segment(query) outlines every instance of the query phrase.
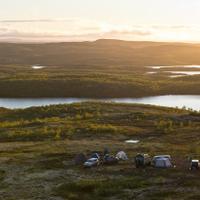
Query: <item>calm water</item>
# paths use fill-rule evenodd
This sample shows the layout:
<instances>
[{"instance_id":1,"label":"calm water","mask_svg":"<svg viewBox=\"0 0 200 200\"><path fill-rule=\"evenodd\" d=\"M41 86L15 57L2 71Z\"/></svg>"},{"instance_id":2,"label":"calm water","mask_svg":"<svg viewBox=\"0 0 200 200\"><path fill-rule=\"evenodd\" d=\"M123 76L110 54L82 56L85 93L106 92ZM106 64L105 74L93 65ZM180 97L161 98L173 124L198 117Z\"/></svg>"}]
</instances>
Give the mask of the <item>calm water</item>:
<instances>
[{"instance_id":1,"label":"calm water","mask_svg":"<svg viewBox=\"0 0 200 200\"><path fill-rule=\"evenodd\" d=\"M200 69L200 65L173 65L171 66L148 66L148 68L155 69L171 68L189 68L192 69L190 68L196 69Z\"/></svg>"},{"instance_id":2,"label":"calm water","mask_svg":"<svg viewBox=\"0 0 200 200\"><path fill-rule=\"evenodd\" d=\"M93 99L73 98L48 98L28 99L18 99L10 98L8 99L4 98L0 98L0 107L4 107L13 109L14 108L25 108L35 106L41 106L55 104L68 104L87 101L100 101L105 102L126 103L134 103L147 104L163 106L172 107L177 107L181 108L184 106L188 107L186 108L191 108L195 110L200 110L200 95L168 95L164 96L147 97L143 98L123 98L103 99Z\"/></svg>"},{"instance_id":3,"label":"calm water","mask_svg":"<svg viewBox=\"0 0 200 200\"><path fill-rule=\"evenodd\" d=\"M33 64L32 69L36 69L37 70L38 69L42 69L47 67L45 66L38 65L34 65Z\"/></svg>"},{"instance_id":4,"label":"calm water","mask_svg":"<svg viewBox=\"0 0 200 200\"><path fill-rule=\"evenodd\" d=\"M200 71L165 71L173 74L177 74L188 75L200 75Z\"/></svg>"},{"instance_id":5,"label":"calm water","mask_svg":"<svg viewBox=\"0 0 200 200\"><path fill-rule=\"evenodd\" d=\"M149 74L156 74L160 72L163 72L159 70L167 68L173 69L173 68L177 69L178 68L183 69L183 68L187 70L188 69L192 69L197 71L187 71L183 70L182 72L182 70L178 71L177 70L173 71L165 71L165 72L173 74L168 77L174 78L178 77L187 76L200 75L200 70L199 72L200 66L200 65L176 65L172 66L148 66L147 68L153 69L157 71L151 71L146 73Z\"/></svg>"}]
</instances>

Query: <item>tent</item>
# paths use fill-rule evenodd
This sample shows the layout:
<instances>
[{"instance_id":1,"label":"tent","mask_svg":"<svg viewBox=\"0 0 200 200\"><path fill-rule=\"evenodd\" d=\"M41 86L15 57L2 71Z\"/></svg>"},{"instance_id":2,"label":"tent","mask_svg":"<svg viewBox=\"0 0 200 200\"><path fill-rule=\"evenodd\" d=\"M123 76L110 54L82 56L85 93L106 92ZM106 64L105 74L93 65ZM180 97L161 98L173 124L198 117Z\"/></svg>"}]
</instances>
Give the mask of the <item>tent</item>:
<instances>
[{"instance_id":1,"label":"tent","mask_svg":"<svg viewBox=\"0 0 200 200\"><path fill-rule=\"evenodd\" d=\"M163 158L168 158L171 162L171 156L169 155L157 155L159 156L154 156L152 161L154 165L156 163L154 162L158 159Z\"/></svg>"},{"instance_id":2,"label":"tent","mask_svg":"<svg viewBox=\"0 0 200 200\"><path fill-rule=\"evenodd\" d=\"M76 156L74 159L75 166L76 165L81 165L87 160L86 156L82 153L77 155Z\"/></svg>"},{"instance_id":3,"label":"tent","mask_svg":"<svg viewBox=\"0 0 200 200\"><path fill-rule=\"evenodd\" d=\"M162 157L155 160L155 167L158 168L168 168L172 167L172 165L169 158L166 158Z\"/></svg>"},{"instance_id":4,"label":"tent","mask_svg":"<svg viewBox=\"0 0 200 200\"><path fill-rule=\"evenodd\" d=\"M125 152L123 151L121 151L117 153L116 158L119 160L123 160L124 161L128 160L128 158Z\"/></svg>"}]
</instances>

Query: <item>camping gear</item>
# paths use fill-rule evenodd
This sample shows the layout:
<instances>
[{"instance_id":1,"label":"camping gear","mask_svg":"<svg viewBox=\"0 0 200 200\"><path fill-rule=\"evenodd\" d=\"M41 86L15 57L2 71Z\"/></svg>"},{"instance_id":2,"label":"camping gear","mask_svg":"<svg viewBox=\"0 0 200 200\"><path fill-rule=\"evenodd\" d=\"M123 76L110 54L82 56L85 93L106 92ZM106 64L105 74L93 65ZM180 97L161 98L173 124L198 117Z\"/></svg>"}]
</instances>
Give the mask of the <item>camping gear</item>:
<instances>
[{"instance_id":1,"label":"camping gear","mask_svg":"<svg viewBox=\"0 0 200 200\"><path fill-rule=\"evenodd\" d=\"M169 158L159 157L161 158L157 158L154 162L154 166L157 168L168 168L172 167L172 166L171 162Z\"/></svg>"},{"instance_id":2,"label":"camping gear","mask_svg":"<svg viewBox=\"0 0 200 200\"><path fill-rule=\"evenodd\" d=\"M154 166L155 164L156 159L163 158L168 158L171 162L171 156L169 155L157 155L159 156L154 156L152 162Z\"/></svg>"},{"instance_id":3,"label":"camping gear","mask_svg":"<svg viewBox=\"0 0 200 200\"><path fill-rule=\"evenodd\" d=\"M74 159L75 166L76 165L81 165L87 160L86 156L82 153L77 155L76 156Z\"/></svg>"},{"instance_id":4,"label":"camping gear","mask_svg":"<svg viewBox=\"0 0 200 200\"><path fill-rule=\"evenodd\" d=\"M147 154L137 154L135 158L135 162L136 168L148 166L152 165L151 164L151 159L149 155Z\"/></svg>"},{"instance_id":5,"label":"camping gear","mask_svg":"<svg viewBox=\"0 0 200 200\"><path fill-rule=\"evenodd\" d=\"M123 151L121 151L117 153L116 158L119 160L125 161L129 159L128 158L125 152Z\"/></svg>"},{"instance_id":6,"label":"camping gear","mask_svg":"<svg viewBox=\"0 0 200 200\"><path fill-rule=\"evenodd\" d=\"M88 168L92 167L97 166L100 164L98 159L96 158L92 158L88 159L84 164L84 167L88 167Z\"/></svg>"},{"instance_id":7,"label":"camping gear","mask_svg":"<svg viewBox=\"0 0 200 200\"><path fill-rule=\"evenodd\" d=\"M108 154L104 156L104 158L103 163L109 165L113 165L118 163L118 159L113 156L111 156Z\"/></svg>"},{"instance_id":8,"label":"camping gear","mask_svg":"<svg viewBox=\"0 0 200 200\"><path fill-rule=\"evenodd\" d=\"M193 170L199 170L200 168L200 164L199 160L193 160L191 161L191 165L190 169Z\"/></svg>"}]
</instances>

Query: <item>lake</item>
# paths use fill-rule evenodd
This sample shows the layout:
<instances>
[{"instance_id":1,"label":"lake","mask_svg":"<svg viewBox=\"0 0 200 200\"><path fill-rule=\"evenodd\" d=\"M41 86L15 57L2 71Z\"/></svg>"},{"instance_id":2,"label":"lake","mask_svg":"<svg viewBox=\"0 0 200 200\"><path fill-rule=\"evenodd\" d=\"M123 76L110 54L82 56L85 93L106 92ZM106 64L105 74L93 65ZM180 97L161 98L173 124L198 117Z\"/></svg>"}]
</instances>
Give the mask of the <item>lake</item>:
<instances>
[{"instance_id":1,"label":"lake","mask_svg":"<svg viewBox=\"0 0 200 200\"><path fill-rule=\"evenodd\" d=\"M182 107L184 106L188 108L191 108L195 110L200 110L200 95L167 95L163 96L146 97L142 98L123 98L101 99L96 99L74 98L32 98L28 99L22 98L21 99L17 98L0 98L0 107L11 108L9 109L20 108L25 108L35 106L42 106L56 104L68 104L81 102L90 101L112 102L119 103L135 103L146 104L162 106L183 108Z\"/></svg>"}]
</instances>

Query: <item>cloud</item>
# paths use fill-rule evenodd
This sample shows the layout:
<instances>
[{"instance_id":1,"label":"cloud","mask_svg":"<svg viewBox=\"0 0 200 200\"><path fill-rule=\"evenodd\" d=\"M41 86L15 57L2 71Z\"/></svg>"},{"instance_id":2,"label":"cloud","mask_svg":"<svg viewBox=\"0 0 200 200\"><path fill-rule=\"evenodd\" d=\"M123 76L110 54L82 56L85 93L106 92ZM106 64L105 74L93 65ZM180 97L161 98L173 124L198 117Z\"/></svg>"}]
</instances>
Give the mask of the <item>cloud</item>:
<instances>
[{"instance_id":1,"label":"cloud","mask_svg":"<svg viewBox=\"0 0 200 200\"><path fill-rule=\"evenodd\" d=\"M134 29L134 28L131 30L120 30L122 31L114 30L110 31L106 33L103 34L106 36L110 36L117 35L115 36L119 35L124 36L122 35L127 36L125 35L134 36L150 36L152 33L150 31L142 30Z\"/></svg>"},{"instance_id":2,"label":"cloud","mask_svg":"<svg viewBox=\"0 0 200 200\"><path fill-rule=\"evenodd\" d=\"M200 41L200 26L166 25L136 25L116 24L91 20L83 19L79 19L73 18L71 19L41 19L19 20L0 20L0 41L3 42L9 42L7 41L16 42L20 41L27 42L37 42L72 41L88 41L95 40L103 38L118 39L129 40L140 40L175 41L191 41L196 40Z\"/></svg>"},{"instance_id":3,"label":"cloud","mask_svg":"<svg viewBox=\"0 0 200 200\"><path fill-rule=\"evenodd\" d=\"M75 20L76 19L31 19L29 20L0 20L0 23L35 23L37 22L42 23L42 22L46 23L50 22L48 23L55 22L60 22L58 21L63 22L71 22Z\"/></svg>"}]
</instances>

